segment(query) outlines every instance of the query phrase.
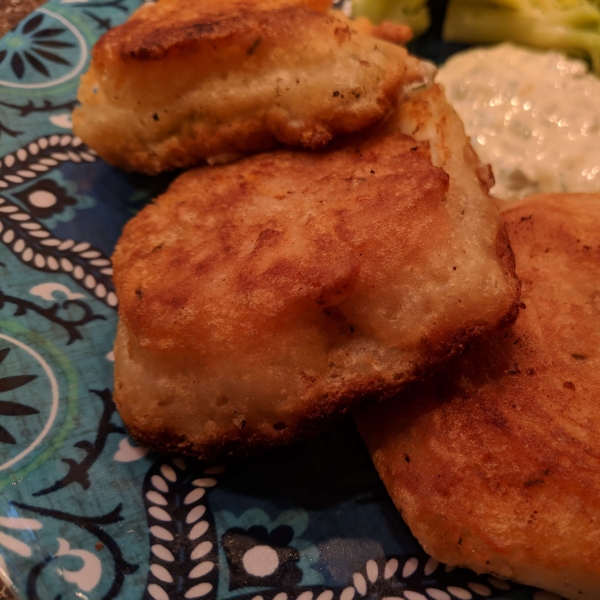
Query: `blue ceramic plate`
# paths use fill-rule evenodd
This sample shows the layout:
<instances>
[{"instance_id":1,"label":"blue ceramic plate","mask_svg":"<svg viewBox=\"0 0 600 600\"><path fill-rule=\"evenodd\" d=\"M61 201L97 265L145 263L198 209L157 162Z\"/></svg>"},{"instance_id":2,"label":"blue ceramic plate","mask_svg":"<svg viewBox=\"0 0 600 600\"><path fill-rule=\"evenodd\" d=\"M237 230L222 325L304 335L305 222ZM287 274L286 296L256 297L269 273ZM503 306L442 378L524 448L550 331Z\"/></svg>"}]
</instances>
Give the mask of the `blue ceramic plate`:
<instances>
[{"instance_id":1,"label":"blue ceramic plate","mask_svg":"<svg viewBox=\"0 0 600 600\"><path fill-rule=\"evenodd\" d=\"M0 572L19 599L38 600L163 600L239 598L245 600L337 600L403 598L410 600L491 599L548 599L554 596L461 569L447 569L426 555L413 538L390 501L351 422L310 442L227 468L148 453L129 439L112 401L112 345L117 320L109 257L123 225L139 208L168 184L168 178L147 178L126 174L105 164L72 133L70 119L80 75L87 67L91 46L105 30L124 21L137 6L138 0L51 0L0 40ZM435 39L422 41L435 57L449 50Z\"/></svg>"}]
</instances>

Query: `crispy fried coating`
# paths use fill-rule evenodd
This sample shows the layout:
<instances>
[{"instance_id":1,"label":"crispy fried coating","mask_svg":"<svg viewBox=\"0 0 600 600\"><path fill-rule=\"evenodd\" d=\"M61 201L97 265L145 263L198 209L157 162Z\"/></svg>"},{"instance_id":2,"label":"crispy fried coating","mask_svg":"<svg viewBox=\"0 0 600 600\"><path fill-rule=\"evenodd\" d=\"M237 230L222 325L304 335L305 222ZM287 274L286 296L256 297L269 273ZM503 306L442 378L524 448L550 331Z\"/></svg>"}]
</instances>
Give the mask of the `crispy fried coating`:
<instances>
[{"instance_id":1,"label":"crispy fried coating","mask_svg":"<svg viewBox=\"0 0 600 600\"><path fill-rule=\"evenodd\" d=\"M462 125L436 87L407 102L385 128L351 138L324 152L282 151L257 155L229 165L198 168L181 175L165 194L138 214L126 227L114 255L114 279L120 301L120 324L115 350L115 400L128 427L137 438L160 449L195 454L210 459L246 453L296 440L319 430L369 395L389 396L460 350L469 339L515 316L518 288L504 227L478 176ZM419 129L419 140L398 131ZM439 123L430 124L434 112Z\"/></svg>"},{"instance_id":2,"label":"crispy fried coating","mask_svg":"<svg viewBox=\"0 0 600 600\"><path fill-rule=\"evenodd\" d=\"M372 23L369 19L363 16L360 16L352 20L352 26L357 32L367 35L371 35L377 38L398 44L405 44L411 40L413 36L412 30L408 24L385 21L376 25Z\"/></svg>"},{"instance_id":3,"label":"crispy fried coating","mask_svg":"<svg viewBox=\"0 0 600 600\"><path fill-rule=\"evenodd\" d=\"M384 483L408 525L427 552L442 562L492 573L550 590L570 599L598 600L600 591L600 195L551 195L533 197L503 214L522 283L522 299L526 306L508 333L480 341L428 385L419 385L396 401L361 411L357 423Z\"/></svg>"},{"instance_id":4,"label":"crispy fried coating","mask_svg":"<svg viewBox=\"0 0 600 600\"><path fill-rule=\"evenodd\" d=\"M380 121L390 113L403 83L422 76L422 66L401 47L357 32L341 13L327 12L328 3L321 0L221 0L212 3L199 0L161 0L138 9L129 21L107 32L94 47L89 71L82 78L79 94L81 106L73 112L74 131L112 165L150 174L212 161L223 162L240 155L273 147L277 144L319 148L339 134L353 132Z\"/></svg>"}]
</instances>

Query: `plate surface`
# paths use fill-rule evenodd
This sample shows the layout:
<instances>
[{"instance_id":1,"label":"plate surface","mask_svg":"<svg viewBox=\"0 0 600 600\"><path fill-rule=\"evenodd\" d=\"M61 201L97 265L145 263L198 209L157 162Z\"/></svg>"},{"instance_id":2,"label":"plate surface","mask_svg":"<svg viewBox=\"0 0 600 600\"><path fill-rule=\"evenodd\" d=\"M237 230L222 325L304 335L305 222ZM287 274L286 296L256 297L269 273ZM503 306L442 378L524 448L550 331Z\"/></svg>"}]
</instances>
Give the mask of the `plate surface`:
<instances>
[{"instance_id":1,"label":"plate surface","mask_svg":"<svg viewBox=\"0 0 600 600\"><path fill-rule=\"evenodd\" d=\"M555 596L460 569L449 570L428 557L417 545L386 494L350 421L313 441L227 468L149 453L129 439L112 402L112 344L117 321L109 258L123 224L152 197L165 188L169 179L128 175L105 164L72 133L70 119L80 75L87 67L91 45L107 28L123 22L140 3L136 0L53 0L36 11L0 40L0 570L19 599L39 600L142 600L215 599L338 600L394 598L442 600L461 599L547 600ZM438 56L449 50L435 40L421 42L420 50Z\"/></svg>"}]
</instances>

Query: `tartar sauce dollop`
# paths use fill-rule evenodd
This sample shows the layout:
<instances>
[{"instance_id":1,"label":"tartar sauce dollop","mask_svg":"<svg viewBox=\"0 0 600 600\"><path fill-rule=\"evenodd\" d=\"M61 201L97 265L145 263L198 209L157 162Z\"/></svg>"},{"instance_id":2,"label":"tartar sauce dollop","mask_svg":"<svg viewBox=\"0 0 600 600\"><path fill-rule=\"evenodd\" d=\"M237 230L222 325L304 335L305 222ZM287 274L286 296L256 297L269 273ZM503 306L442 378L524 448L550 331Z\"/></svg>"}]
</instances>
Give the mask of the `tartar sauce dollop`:
<instances>
[{"instance_id":1,"label":"tartar sauce dollop","mask_svg":"<svg viewBox=\"0 0 600 600\"><path fill-rule=\"evenodd\" d=\"M588 71L586 64L554 52L543 53L522 49L509 44L503 44L495 47L470 50L451 57L438 73L436 80L445 87L448 99L460 116L475 149L483 162L491 164L496 180L491 194L500 198L520 198L536 192L600 192L600 80Z\"/></svg>"}]
</instances>

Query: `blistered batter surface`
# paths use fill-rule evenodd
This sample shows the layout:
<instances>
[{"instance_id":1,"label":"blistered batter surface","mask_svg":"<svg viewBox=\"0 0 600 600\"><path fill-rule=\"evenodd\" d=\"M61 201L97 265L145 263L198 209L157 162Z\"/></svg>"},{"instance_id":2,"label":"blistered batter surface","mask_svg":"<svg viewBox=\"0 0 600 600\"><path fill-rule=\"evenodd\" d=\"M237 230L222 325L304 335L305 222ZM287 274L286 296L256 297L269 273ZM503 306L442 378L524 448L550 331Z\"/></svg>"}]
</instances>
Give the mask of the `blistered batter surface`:
<instances>
[{"instance_id":1,"label":"blistered batter surface","mask_svg":"<svg viewBox=\"0 0 600 600\"><path fill-rule=\"evenodd\" d=\"M114 279L120 301L121 328L116 349L116 398L128 426L154 443L200 453L222 452L225 447L257 447L290 440L323 426L327 419L350 408L369 395L387 396L458 351L474 336L513 316L518 289L502 223L478 175L478 165L459 122L436 87L401 106L400 111L383 129L349 139L325 152L280 151L258 155L224 166L191 170L178 178L169 190L127 224L114 256Z\"/></svg>"}]
</instances>

